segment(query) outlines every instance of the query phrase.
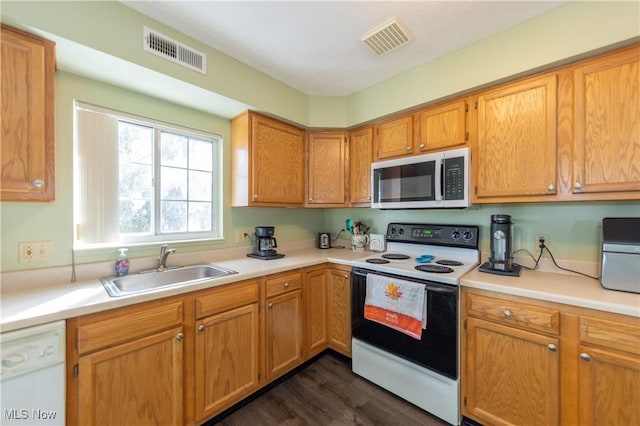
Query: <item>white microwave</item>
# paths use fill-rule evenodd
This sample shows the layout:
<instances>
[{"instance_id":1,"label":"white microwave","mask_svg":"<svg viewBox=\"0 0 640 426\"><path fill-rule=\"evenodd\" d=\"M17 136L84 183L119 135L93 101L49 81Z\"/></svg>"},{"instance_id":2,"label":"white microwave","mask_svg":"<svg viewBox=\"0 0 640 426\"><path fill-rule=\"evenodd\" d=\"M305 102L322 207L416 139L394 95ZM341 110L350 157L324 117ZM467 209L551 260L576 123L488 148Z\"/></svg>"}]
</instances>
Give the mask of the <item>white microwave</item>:
<instances>
[{"instance_id":1,"label":"white microwave","mask_svg":"<svg viewBox=\"0 0 640 426\"><path fill-rule=\"evenodd\" d=\"M466 147L457 149L381 161L372 163L371 183L372 193L371 207L383 209L438 208L464 208L469 206L470 154L470 149Z\"/></svg>"}]
</instances>

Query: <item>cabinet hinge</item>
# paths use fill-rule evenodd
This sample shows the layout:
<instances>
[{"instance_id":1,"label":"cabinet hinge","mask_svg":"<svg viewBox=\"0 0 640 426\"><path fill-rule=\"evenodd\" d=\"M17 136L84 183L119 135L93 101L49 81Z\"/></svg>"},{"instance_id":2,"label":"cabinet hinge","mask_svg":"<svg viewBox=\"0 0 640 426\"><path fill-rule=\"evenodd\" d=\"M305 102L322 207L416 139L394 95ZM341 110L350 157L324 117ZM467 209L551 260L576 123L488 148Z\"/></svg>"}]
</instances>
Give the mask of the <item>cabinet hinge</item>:
<instances>
[{"instance_id":1,"label":"cabinet hinge","mask_svg":"<svg viewBox=\"0 0 640 426\"><path fill-rule=\"evenodd\" d=\"M477 195L478 189L477 191L477 186L478 185L474 186L475 195Z\"/></svg>"},{"instance_id":2,"label":"cabinet hinge","mask_svg":"<svg viewBox=\"0 0 640 426\"><path fill-rule=\"evenodd\" d=\"M474 109L476 109L477 111L478 107L478 103L476 100L474 103Z\"/></svg>"},{"instance_id":3,"label":"cabinet hinge","mask_svg":"<svg viewBox=\"0 0 640 426\"><path fill-rule=\"evenodd\" d=\"M467 398L468 397L464 396L463 401L464 406L466 407L467 405Z\"/></svg>"},{"instance_id":4,"label":"cabinet hinge","mask_svg":"<svg viewBox=\"0 0 640 426\"><path fill-rule=\"evenodd\" d=\"M463 326L464 330L467 330L467 322L466 318L463 322Z\"/></svg>"},{"instance_id":5,"label":"cabinet hinge","mask_svg":"<svg viewBox=\"0 0 640 426\"><path fill-rule=\"evenodd\" d=\"M465 103L465 112L468 112L469 111L469 107L468 103Z\"/></svg>"},{"instance_id":6,"label":"cabinet hinge","mask_svg":"<svg viewBox=\"0 0 640 426\"><path fill-rule=\"evenodd\" d=\"M469 139L469 132L465 132L465 141L468 141Z\"/></svg>"},{"instance_id":7,"label":"cabinet hinge","mask_svg":"<svg viewBox=\"0 0 640 426\"><path fill-rule=\"evenodd\" d=\"M79 372L79 368L78 364L74 364L73 369L73 377L76 378L78 377Z\"/></svg>"}]
</instances>

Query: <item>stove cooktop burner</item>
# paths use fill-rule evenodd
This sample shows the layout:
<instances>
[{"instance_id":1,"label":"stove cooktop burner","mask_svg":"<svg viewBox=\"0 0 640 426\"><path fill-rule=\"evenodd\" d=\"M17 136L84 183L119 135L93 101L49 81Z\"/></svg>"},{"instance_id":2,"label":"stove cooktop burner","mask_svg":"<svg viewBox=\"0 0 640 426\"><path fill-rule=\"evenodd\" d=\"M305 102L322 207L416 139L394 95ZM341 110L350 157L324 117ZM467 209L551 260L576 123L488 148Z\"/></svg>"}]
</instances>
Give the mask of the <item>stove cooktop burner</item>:
<instances>
[{"instance_id":1,"label":"stove cooktop burner","mask_svg":"<svg viewBox=\"0 0 640 426\"><path fill-rule=\"evenodd\" d=\"M382 258L386 259L395 260L404 260L409 259L412 257L410 256L405 254L397 253L390 253L382 255Z\"/></svg>"},{"instance_id":2,"label":"stove cooktop burner","mask_svg":"<svg viewBox=\"0 0 640 426\"><path fill-rule=\"evenodd\" d=\"M434 273L449 273L454 272L454 270L448 266L444 266L432 264L423 264L421 265L415 266L415 269L420 271Z\"/></svg>"},{"instance_id":3,"label":"stove cooktop burner","mask_svg":"<svg viewBox=\"0 0 640 426\"><path fill-rule=\"evenodd\" d=\"M434 263L436 263L441 265L450 266L462 266L463 264L462 262L454 260L450 260L444 259L443 260L439 260Z\"/></svg>"},{"instance_id":4,"label":"stove cooktop burner","mask_svg":"<svg viewBox=\"0 0 640 426\"><path fill-rule=\"evenodd\" d=\"M371 259L366 259L366 262L374 264L385 264L390 263L390 261L385 259L379 258L373 258Z\"/></svg>"}]
</instances>

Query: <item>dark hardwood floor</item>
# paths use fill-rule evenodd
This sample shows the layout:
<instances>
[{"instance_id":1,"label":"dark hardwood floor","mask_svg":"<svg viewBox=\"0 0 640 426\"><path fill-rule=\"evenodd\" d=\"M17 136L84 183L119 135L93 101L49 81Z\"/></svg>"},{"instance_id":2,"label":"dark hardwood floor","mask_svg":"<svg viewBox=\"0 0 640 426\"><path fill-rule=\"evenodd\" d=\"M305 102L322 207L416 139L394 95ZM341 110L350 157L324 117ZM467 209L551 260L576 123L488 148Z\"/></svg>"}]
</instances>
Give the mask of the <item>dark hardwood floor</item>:
<instances>
[{"instance_id":1,"label":"dark hardwood floor","mask_svg":"<svg viewBox=\"0 0 640 426\"><path fill-rule=\"evenodd\" d=\"M352 373L347 362L330 354L325 354L317 360L281 383L216 423L222 426L272 426L276 425L291 426L314 425L362 425L443 426L448 424L393 395Z\"/></svg>"}]
</instances>

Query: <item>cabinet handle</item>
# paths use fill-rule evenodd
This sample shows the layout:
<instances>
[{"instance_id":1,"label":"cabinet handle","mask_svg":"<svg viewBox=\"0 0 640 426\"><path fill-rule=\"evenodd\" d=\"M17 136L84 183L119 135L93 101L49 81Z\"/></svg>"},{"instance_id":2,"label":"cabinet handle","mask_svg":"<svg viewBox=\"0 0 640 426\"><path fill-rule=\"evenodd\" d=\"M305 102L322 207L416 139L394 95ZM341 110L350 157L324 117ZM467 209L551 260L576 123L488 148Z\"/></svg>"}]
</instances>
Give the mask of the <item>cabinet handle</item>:
<instances>
[{"instance_id":1,"label":"cabinet handle","mask_svg":"<svg viewBox=\"0 0 640 426\"><path fill-rule=\"evenodd\" d=\"M558 350L557 346L553 344L548 344L548 346L547 346L550 351L555 352Z\"/></svg>"},{"instance_id":2,"label":"cabinet handle","mask_svg":"<svg viewBox=\"0 0 640 426\"><path fill-rule=\"evenodd\" d=\"M308 200L310 203L313 199L312 198L308 198Z\"/></svg>"},{"instance_id":3,"label":"cabinet handle","mask_svg":"<svg viewBox=\"0 0 640 426\"><path fill-rule=\"evenodd\" d=\"M345 274L344 277L346 280L348 278L348 274Z\"/></svg>"},{"instance_id":4,"label":"cabinet handle","mask_svg":"<svg viewBox=\"0 0 640 426\"><path fill-rule=\"evenodd\" d=\"M575 182L574 185L574 189L578 191L581 191L582 190L582 186L581 183L577 182Z\"/></svg>"},{"instance_id":5,"label":"cabinet handle","mask_svg":"<svg viewBox=\"0 0 640 426\"><path fill-rule=\"evenodd\" d=\"M508 310L504 310L503 313L506 318L510 318L512 317L512 313L511 311L507 309Z\"/></svg>"},{"instance_id":6,"label":"cabinet handle","mask_svg":"<svg viewBox=\"0 0 640 426\"><path fill-rule=\"evenodd\" d=\"M273 306L273 303L271 302L268 303L268 307L270 310Z\"/></svg>"},{"instance_id":7,"label":"cabinet handle","mask_svg":"<svg viewBox=\"0 0 640 426\"><path fill-rule=\"evenodd\" d=\"M202 332L203 330L204 332L205 327L204 325L200 325L198 328L198 331Z\"/></svg>"},{"instance_id":8,"label":"cabinet handle","mask_svg":"<svg viewBox=\"0 0 640 426\"><path fill-rule=\"evenodd\" d=\"M258 194L254 194L253 197L253 199L257 199L258 198Z\"/></svg>"},{"instance_id":9,"label":"cabinet handle","mask_svg":"<svg viewBox=\"0 0 640 426\"><path fill-rule=\"evenodd\" d=\"M176 340L181 341L183 340L184 336L184 334L182 333L178 333L176 336Z\"/></svg>"},{"instance_id":10,"label":"cabinet handle","mask_svg":"<svg viewBox=\"0 0 640 426\"><path fill-rule=\"evenodd\" d=\"M370 200L371 200L371 196L369 196L365 199Z\"/></svg>"},{"instance_id":11,"label":"cabinet handle","mask_svg":"<svg viewBox=\"0 0 640 426\"><path fill-rule=\"evenodd\" d=\"M424 145L423 143L419 145L419 148L422 149L425 147L425 143Z\"/></svg>"},{"instance_id":12,"label":"cabinet handle","mask_svg":"<svg viewBox=\"0 0 640 426\"><path fill-rule=\"evenodd\" d=\"M555 190L555 186L552 184L550 184L547 189L548 189L549 192L554 192Z\"/></svg>"},{"instance_id":13,"label":"cabinet handle","mask_svg":"<svg viewBox=\"0 0 640 426\"><path fill-rule=\"evenodd\" d=\"M284 285L284 287L285 289L289 287L289 282L285 282Z\"/></svg>"},{"instance_id":14,"label":"cabinet handle","mask_svg":"<svg viewBox=\"0 0 640 426\"><path fill-rule=\"evenodd\" d=\"M411 151L411 146L406 146L406 150L407 152Z\"/></svg>"},{"instance_id":15,"label":"cabinet handle","mask_svg":"<svg viewBox=\"0 0 640 426\"><path fill-rule=\"evenodd\" d=\"M581 353L580 356L581 359L585 361L591 361L591 356L587 353Z\"/></svg>"},{"instance_id":16,"label":"cabinet handle","mask_svg":"<svg viewBox=\"0 0 640 426\"><path fill-rule=\"evenodd\" d=\"M35 179L32 184L33 184L33 186L37 188L41 188L44 184L44 181L40 179Z\"/></svg>"}]
</instances>

